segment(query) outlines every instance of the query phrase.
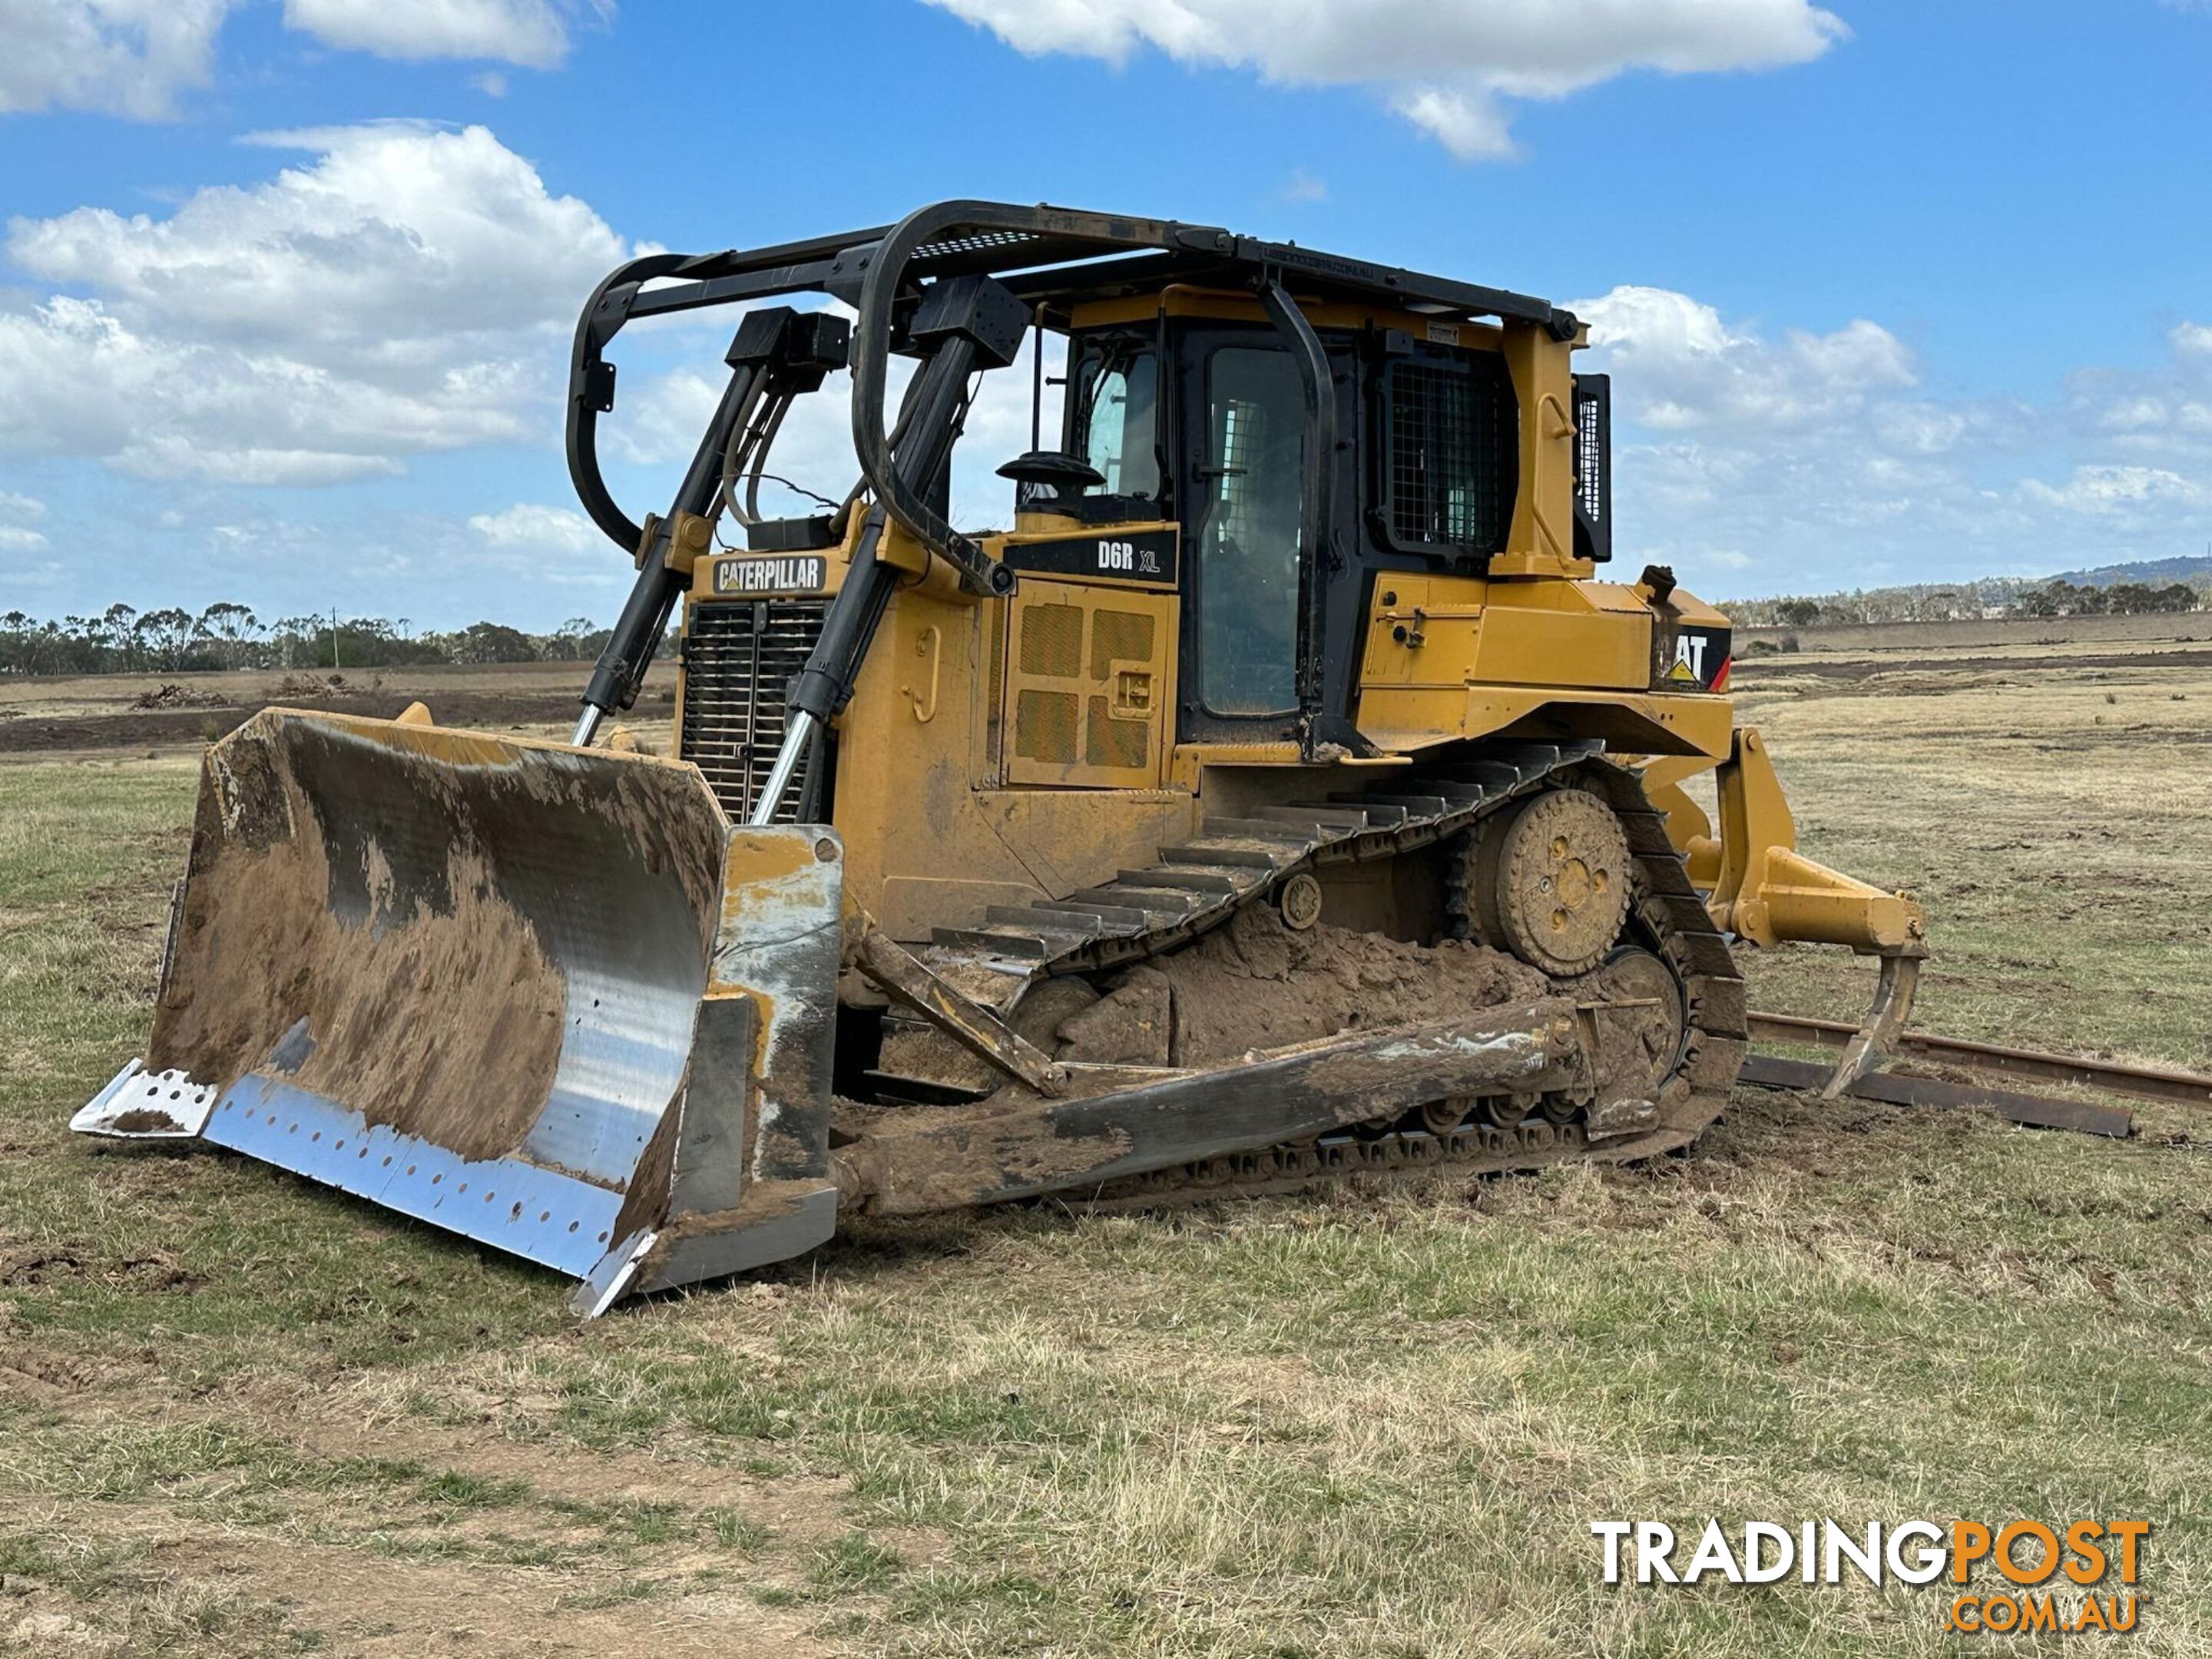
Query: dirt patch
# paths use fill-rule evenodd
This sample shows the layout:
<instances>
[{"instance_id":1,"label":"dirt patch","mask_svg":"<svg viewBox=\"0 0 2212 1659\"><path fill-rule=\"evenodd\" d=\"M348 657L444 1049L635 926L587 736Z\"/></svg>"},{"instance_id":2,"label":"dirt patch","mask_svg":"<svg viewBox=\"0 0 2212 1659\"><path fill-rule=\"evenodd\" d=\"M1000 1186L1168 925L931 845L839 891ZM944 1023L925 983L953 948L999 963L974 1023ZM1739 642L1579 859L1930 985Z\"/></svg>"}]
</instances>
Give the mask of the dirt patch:
<instances>
[{"instance_id":1,"label":"dirt patch","mask_svg":"<svg viewBox=\"0 0 2212 1659\"><path fill-rule=\"evenodd\" d=\"M0 1249L0 1286L38 1285L83 1277L143 1291L182 1288L200 1282L200 1277L185 1269L176 1257L161 1250L140 1251L118 1259L103 1259L97 1249L65 1242L38 1244L22 1244Z\"/></svg>"},{"instance_id":2,"label":"dirt patch","mask_svg":"<svg viewBox=\"0 0 2212 1659\"><path fill-rule=\"evenodd\" d=\"M1144 1039L1140 1026L1158 1015L1152 980L1165 980L1172 1006L1169 1057L1176 1065L1198 1065L1362 1029L1453 1022L1481 1007L1542 997L1551 989L1543 974L1504 953L1459 940L1427 947L1322 924L1301 933L1287 928L1272 907L1255 904L1188 949L1127 976L1108 1001L1062 1024L1063 1059L1117 1059ZM1104 1015L1124 988L1136 992L1111 1018Z\"/></svg>"},{"instance_id":3,"label":"dirt patch","mask_svg":"<svg viewBox=\"0 0 2212 1659\"><path fill-rule=\"evenodd\" d=\"M2105 653L2071 653L2042 661L2016 657L1945 655L1920 659L1820 657L1803 654L1763 657L1755 664L1738 663L1736 672L1757 681L1803 676L1859 682L1877 681L1882 692L1924 693L1934 690L1965 689L1971 682L1948 681L1930 687L1912 680L1908 671L1917 667L1942 668L1960 672L1979 672L1999 684L2046 676L2054 670L2067 672L2117 669L2161 670L2212 666L2212 649L2197 648Z\"/></svg>"},{"instance_id":4,"label":"dirt patch","mask_svg":"<svg viewBox=\"0 0 2212 1659\"><path fill-rule=\"evenodd\" d=\"M204 784L193 870L169 994L159 1008L149 1054L151 1070L175 1067L221 1087L272 1060L305 1088L359 1109L368 1121L428 1139L471 1159L500 1157L518 1146L548 1097L561 1050L566 993L529 922L496 895L480 854L459 844L447 853L450 910L435 910L418 896L410 910L398 908L373 843L366 877L380 906L357 926L344 925L330 909L331 870L312 805L270 747L242 751Z\"/></svg>"},{"instance_id":5,"label":"dirt patch","mask_svg":"<svg viewBox=\"0 0 2212 1659\"><path fill-rule=\"evenodd\" d=\"M156 748L213 741L230 732L269 704L388 719L396 716L412 699L402 694L336 695L326 692L304 698L252 699L243 704L184 708L164 707L137 712L45 718L33 715L0 724L0 754ZM450 726L495 728L572 723L578 709L575 694L524 693L511 696L480 694L441 696L431 706L439 724Z\"/></svg>"},{"instance_id":6,"label":"dirt patch","mask_svg":"<svg viewBox=\"0 0 2212 1659\"><path fill-rule=\"evenodd\" d=\"M243 1594L250 1604L268 1609L287 1631L318 1632L331 1651L368 1659L538 1659L544 1656L591 1656L592 1659L751 1658L756 1656L811 1656L824 1652L806 1633L817 1613L758 1606L736 1585L685 1580L699 1563L673 1561L629 1575L611 1565L597 1571L482 1561L395 1559L392 1554L301 1543L262 1532L226 1532L195 1526L161 1506L136 1505L125 1517L102 1516L111 1528L119 1518L150 1546L150 1560L176 1598L189 1604ZM40 1628L60 1629L58 1610L47 1613Z\"/></svg>"}]
</instances>

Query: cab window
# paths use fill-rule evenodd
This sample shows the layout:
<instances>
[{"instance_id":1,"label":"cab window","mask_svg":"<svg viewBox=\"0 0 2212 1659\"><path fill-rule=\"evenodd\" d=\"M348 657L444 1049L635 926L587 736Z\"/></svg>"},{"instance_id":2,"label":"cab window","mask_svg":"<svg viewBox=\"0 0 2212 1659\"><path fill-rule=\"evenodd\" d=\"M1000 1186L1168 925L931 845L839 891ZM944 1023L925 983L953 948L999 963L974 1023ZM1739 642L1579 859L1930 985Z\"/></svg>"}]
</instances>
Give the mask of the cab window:
<instances>
[{"instance_id":1,"label":"cab window","mask_svg":"<svg viewBox=\"0 0 2212 1659\"><path fill-rule=\"evenodd\" d=\"M1160 492L1157 448L1158 375L1156 354L1150 349L1124 346L1084 357L1079 373L1079 410L1083 424L1082 457L1103 476L1103 483L1091 488L1091 494L1158 501Z\"/></svg>"}]
</instances>

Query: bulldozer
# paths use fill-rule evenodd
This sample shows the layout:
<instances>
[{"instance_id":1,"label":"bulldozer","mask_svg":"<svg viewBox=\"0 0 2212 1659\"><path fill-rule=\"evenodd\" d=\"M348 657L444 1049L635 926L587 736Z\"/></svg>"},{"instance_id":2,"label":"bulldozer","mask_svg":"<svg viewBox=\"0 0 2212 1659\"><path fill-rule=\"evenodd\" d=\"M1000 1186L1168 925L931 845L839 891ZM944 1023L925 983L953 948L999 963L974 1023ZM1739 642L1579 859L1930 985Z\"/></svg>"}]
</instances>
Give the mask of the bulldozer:
<instances>
[{"instance_id":1,"label":"bulldozer","mask_svg":"<svg viewBox=\"0 0 2212 1659\"><path fill-rule=\"evenodd\" d=\"M574 335L566 456L581 506L638 573L567 743L441 727L419 703L388 720L270 707L208 749L147 1050L74 1118L88 1134L229 1148L574 1277L577 1311L789 1260L830 1240L843 1216L904 1216L1031 1199L1135 1209L1403 1170L1522 1170L1567 1159L1638 1160L1688 1146L1722 1112L1747 1048L1738 949L1824 943L1879 959L1876 995L1829 1089L1874 1066L1907 1014L1926 943L1917 904L1807 859L1759 734L1735 722L1730 621L1656 565L1614 580L1609 377L1575 368L1587 326L1542 299L1170 220L957 200L872 228L748 250L632 258L590 294ZM600 469L598 427L616 404L611 343L633 322L736 307L720 397L665 512L629 517ZM950 522L951 463L982 384L1028 352L1031 447L1004 460L1010 528L963 532ZM848 378L855 476L796 517L761 509L778 432L798 402ZM664 745L623 722L672 623L681 641L672 735Z\"/></svg>"}]
</instances>

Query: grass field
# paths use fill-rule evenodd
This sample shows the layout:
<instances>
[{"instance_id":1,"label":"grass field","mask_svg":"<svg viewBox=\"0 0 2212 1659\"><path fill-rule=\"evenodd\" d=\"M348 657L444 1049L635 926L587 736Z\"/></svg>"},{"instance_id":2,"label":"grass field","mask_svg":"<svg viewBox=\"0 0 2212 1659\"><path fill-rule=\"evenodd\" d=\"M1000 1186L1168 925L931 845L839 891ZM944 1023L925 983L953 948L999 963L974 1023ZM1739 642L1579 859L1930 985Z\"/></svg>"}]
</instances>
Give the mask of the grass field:
<instances>
[{"instance_id":1,"label":"grass field","mask_svg":"<svg viewBox=\"0 0 2212 1659\"><path fill-rule=\"evenodd\" d=\"M1609 1589L1599 1583L1591 1520L2126 1516L2151 1521L2134 1653L2212 1652L2211 1126L2176 1109L2142 1108L2130 1142L2016 1131L1978 1114L1911 1113L1746 1090L1692 1154L1650 1167L1232 1203L1158 1216L1077 1218L1045 1208L859 1230L786 1269L574 1326L556 1279L240 1159L97 1155L64 1133L64 1117L142 1044L168 885L180 867L196 769L186 753L0 764L0 1650L39 1653L501 1655L1912 1655L2056 1648L1943 1635L1942 1588ZM1924 898L1936 943L1920 1022L1931 1030L2212 1066L2212 670L2190 662L2069 665L2106 644L1988 661L1806 653L1747 666L1740 702L1771 740L1814 854ZM1760 1006L1855 1012L1869 972L1808 952L1750 963Z\"/></svg>"}]
</instances>

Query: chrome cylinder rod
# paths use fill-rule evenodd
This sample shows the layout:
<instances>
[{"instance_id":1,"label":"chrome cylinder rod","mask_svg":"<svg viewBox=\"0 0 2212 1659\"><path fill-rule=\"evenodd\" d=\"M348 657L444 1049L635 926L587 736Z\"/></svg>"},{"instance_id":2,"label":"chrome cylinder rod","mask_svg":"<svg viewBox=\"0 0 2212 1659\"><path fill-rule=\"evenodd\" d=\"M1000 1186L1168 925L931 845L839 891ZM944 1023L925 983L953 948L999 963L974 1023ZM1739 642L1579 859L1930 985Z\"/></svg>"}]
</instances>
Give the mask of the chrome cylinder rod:
<instances>
[{"instance_id":1,"label":"chrome cylinder rod","mask_svg":"<svg viewBox=\"0 0 2212 1659\"><path fill-rule=\"evenodd\" d=\"M751 827L766 827L775 823L775 815L817 730L818 723L814 716L804 709L793 710L778 755L761 794L754 806L750 822Z\"/></svg>"}]
</instances>

